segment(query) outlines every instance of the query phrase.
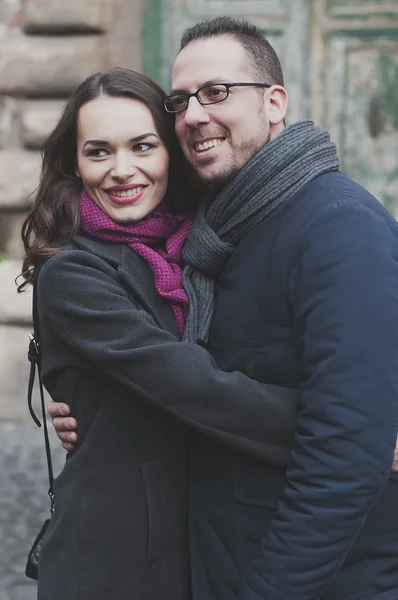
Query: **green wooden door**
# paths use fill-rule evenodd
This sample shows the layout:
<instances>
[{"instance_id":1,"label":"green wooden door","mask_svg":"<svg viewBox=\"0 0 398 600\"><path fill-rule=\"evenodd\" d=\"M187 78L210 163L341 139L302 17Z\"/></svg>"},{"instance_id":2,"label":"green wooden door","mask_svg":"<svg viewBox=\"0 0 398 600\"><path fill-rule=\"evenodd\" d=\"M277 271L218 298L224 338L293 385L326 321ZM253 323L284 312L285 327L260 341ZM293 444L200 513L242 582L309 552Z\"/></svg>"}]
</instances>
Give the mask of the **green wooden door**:
<instances>
[{"instance_id":1,"label":"green wooden door","mask_svg":"<svg viewBox=\"0 0 398 600\"><path fill-rule=\"evenodd\" d=\"M396 0L323 0L313 2L310 19L314 33L311 39L310 56L311 87L310 92L310 116L317 122L328 128L337 144L343 170L368 189L385 204L394 215L398 217L398 4Z\"/></svg>"},{"instance_id":2,"label":"green wooden door","mask_svg":"<svg viewBox=\"0 0 398 600\"><path fill-rule=\"evenodd\" d=\"M247 18L262 28L280 56L283 65L289 98L288 123L309 117L316 123L329 129L338 146L343 170L373 193L398 217L398 0L145 0L144 45L144 67L147 73L168 89L173 59L177 52L181 35L184 29L201 19L226 14L240 18Z\"/></svg>"}]
</instances>

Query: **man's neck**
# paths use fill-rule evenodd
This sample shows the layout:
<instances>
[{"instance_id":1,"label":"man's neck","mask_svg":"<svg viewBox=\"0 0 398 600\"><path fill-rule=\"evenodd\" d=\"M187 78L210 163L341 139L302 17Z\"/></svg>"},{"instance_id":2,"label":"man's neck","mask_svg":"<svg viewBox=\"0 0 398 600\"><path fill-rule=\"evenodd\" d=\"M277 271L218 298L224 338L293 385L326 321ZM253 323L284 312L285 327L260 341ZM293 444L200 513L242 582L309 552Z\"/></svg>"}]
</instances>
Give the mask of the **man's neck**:
<instances>
[{"instance_id":1,"label":"man's neck","mask_svg":"<svg viewBox=\"0 0 398 600\"><path fill-rule=\"evenodd\" d=\"M276 125L271 126L271 132L270 141L272 141L274 139L281 133L285 130L286 126L284 121Z\"/></svg>"}]
</instances>

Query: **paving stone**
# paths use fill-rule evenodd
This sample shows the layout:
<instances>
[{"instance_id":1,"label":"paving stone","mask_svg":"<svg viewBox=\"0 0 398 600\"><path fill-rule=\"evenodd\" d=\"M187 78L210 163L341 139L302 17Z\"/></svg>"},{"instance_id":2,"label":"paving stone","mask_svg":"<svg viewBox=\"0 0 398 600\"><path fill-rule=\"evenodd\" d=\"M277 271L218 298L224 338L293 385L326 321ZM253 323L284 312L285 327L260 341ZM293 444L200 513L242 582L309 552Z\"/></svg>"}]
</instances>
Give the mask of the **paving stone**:
<instances>
[{"instance_id":1,"label":"paving stone","mask_svg":"<svg viewBox=\"0 0 398 600\"><path fill-rule=\"evenodd\" d=\"M89 75L112 65L113 61L112 45L108 37L103 35L57 36L30 36L22 34L0 38L0 93L7 94L24 94L30 96L50 97L67 96Z\"/></svg>"},{"instance_id":2,"label":"paving stone","mask_svg":"<svg viewBox=\"0 0 398 600\"><path fill-rule=\"evenodd\" d=\"M41 156L39 152L20 150L2 150L0 153L0 209L7 209L26 208L33 202L35 195L35 191L38 185L41 166Z\"/></svg>"},{"instance_id":3,"label":"paving stone","mask_svg":"<svg viewBox=\"0 0 398 600\"><path fill-rule=\"evenodd\" d=\"M121 3L120 0L78 0L68 0L67 4L64 0L24 0L22 6L22 24L24 29L27 33L66 31L70 30L75 31L104 31L109 30L113 26L118 14L118 9Z\"/></svg>"},{"instance_id":4,"label":"paving stone","mask_svg":"<svg viewBox=\"0 0 398 600\"><path fill-rule=\"evenodd\" d=\"M43 522L49 516L49 502L47 494L48 482L43 436L43 432L30 419L18 421L0 421L0 438L2 442L0 453L0 600L33 600L37 599L36 582L27 579L24 573L27 553ZM65 459L65 454L50 425L49 430L55 474L59 474Z\"/></svg>"}]
</instances>

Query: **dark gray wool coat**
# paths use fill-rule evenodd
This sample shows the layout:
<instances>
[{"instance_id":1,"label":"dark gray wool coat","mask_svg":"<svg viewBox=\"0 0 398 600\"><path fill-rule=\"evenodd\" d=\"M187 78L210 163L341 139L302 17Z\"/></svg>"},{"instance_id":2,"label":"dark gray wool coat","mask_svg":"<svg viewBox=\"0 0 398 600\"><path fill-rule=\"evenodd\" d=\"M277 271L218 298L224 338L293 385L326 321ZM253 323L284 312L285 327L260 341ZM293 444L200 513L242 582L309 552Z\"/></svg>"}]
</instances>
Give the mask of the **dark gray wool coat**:
<instances>
[{"instance_id":1,"label":"dark gray wool coat","mask_svg":"<svg viewBox=\"0 0 398 600\"><path fill-rule=\"evenodd\" d=\"M43 360L43 381L53 399L68 402L78 421L79 443L55 483L55 513L45 540L39 572L38 600L186 600L190 598L189 559L187 539L188 438L190 427L251 455L281 466L287 465L294 427L296 393L292 390L261 384L239 373L223 373L203 347L179 343L177 328L169 305L156 293L151 272L146 262L125 245L108 244L80 234L69 246L42 265L37 282L39 319Z\"/></svg>"}]
</instances>

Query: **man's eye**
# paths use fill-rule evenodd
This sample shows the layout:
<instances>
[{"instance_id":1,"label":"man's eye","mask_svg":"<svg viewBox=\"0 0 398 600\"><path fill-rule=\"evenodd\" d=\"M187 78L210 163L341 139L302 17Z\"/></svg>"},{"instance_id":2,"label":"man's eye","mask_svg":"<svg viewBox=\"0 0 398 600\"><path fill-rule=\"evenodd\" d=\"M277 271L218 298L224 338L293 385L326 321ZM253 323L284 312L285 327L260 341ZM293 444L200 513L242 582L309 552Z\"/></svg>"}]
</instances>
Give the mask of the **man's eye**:
<instances>
[{"instance_id":1,"label":"man's eye","mask_svg":"<svg viewBox=\"0 0 398 600\"><path fill-rule=\"evenodd\" d=\"M102 157L106 156L107 152L105 149L101 149L100 148L96 149L92 149L88 151L88 156L101 158Z\"/></svg>"},{"instance_id":2,"label":"man's eye","mask_svg":"<svg viewBox=\"0 0 398 600\"><path fill-rule=\"evenodd\" d=\"M225 92L224 88L216 87L211 87L206 89L205 91L205 95L210 98L217 98L224 94L225 94Z\"/></svg>"},{"instance_id":3,"label":"man's eye","mask_svg":"<svg viewBox=\"0 0 398 600\"><path fill-rule=\"evenodd\" d=\"M186 97L184 96L174 96L173 98L173 102L176 107L177 105L177 107L185 104L186 102Z\"/></svg>"}]
</instances>

